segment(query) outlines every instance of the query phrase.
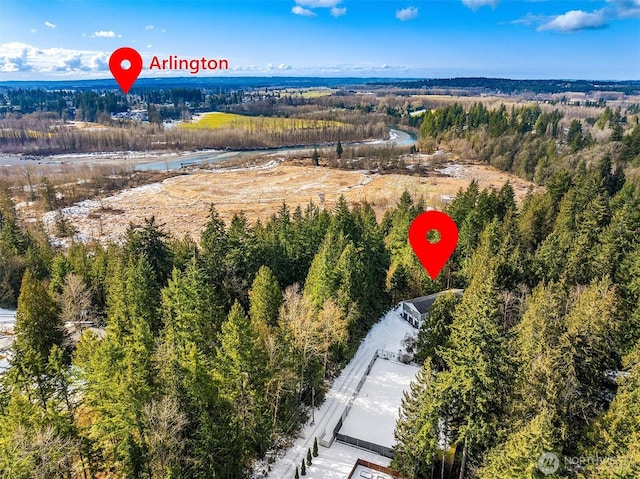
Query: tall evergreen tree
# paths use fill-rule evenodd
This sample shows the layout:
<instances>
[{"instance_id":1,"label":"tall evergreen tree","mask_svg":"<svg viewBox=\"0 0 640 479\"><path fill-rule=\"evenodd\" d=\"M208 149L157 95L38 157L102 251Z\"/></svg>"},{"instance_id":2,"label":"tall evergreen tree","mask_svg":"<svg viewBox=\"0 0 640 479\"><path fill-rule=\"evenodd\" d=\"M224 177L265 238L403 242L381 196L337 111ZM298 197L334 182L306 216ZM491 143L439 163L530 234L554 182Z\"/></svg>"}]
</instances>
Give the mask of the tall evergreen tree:
<instances>
[{"instance_id":1,"label":"tall evergreen tree","mask_svg":"<svg viewBox=\"0 0 640 479\"><path fill-rule=\"evenodd\" d=\"M449 426L451 420L444 397L436 385L437 378L432 368L429 357L424 363L416 377L411 383L409 391L404 392L394 435L396 442L392 466L401 472L409 479L418 479L424 477L433 477L436 465L439 461L440 472L445 472L445 457L451 444Z\"/></svg>"},{"instance_id":2,"label":"tall evergreen tree","mask_svg":"<svg viewBox=\"0 0 640 479\"><path fill-rule=\"evenodd\" d=\"M275 326L277 323L279 309L283 301L280 287L276 278L267 266L262 266L259 270L256 276L249 292L250 308L250 316L253 321L261 321L271 326Z\"/></svg>"},{"instance_id":3,"label":"tall evergreen tree","mask_svg":"<svg viewBox=\"0 0 640 479\"><path fill-rule=\"evenodd\" d=\"M555 453L559 458L558 439L558 433L553 424L553 414L543 410L521 428L513 429L504 443L494 448L488 453L483 466L478 472L478 477L482 479L502 479L508 477L528 479L540 479L544 478L559 479L562 472L559 468L556 473L549 473L541 471L539 467L539 459L546 453Z\"/></svg>"},{"instance_id":4,"label":"tall evergreen tree","mask_svg":"<svg viewBox=\"0 0 640 479\"><path fill-rule=\"evenodd\" d=\"M143 411L157 390L157 370L154 361L155 340L152 325L158 320L155 316L158 298L149 296L150 284L155 284L155 277L143 256L136 265L120 269L109 292L108 326L104 339L100 340L91 332L84 333L78 346L75 363L78 368L85 405L94 417L84 435L94 443L104 456L108 469L115 474L124 474L139 478L148 467L148 440ZM157 302L150 306L149 301Z\"/></svg>"},{"instance_id":5,"label":"tall evergreen tree","mask_svg":"<svg viewBox=\"0 0 640 479\"><path fill-rule=\"evenodd\" d=\"M34 277L29 269L24 274L19 298L15 330L14 356L11 362L10 377L9 381L34 400L38 400L43 409L47 410L47 403L51 390L48 374L49 355L55 346L62 347L64 338L64 331L59 319L56 304L43 284Z\"/></svg>"},{"instance_id":6,"label":"tall evergreen tree","mask_svg":"<svg viewBox=\"0 0 640 479\"><path fill-rule=\"evenodd\" d=\"M499 300L495 287L495 272L488 258L484 267L476 272L469 287L465 292L460 305L456 308L452 325L449 346L442 351L442 357L447 369L438 376L437 387L446 392L447 402L458 428L452 442L462 447L460 478L466 477L468 457L492 444L499 426L499 419L503 410L507 386L510 382L508 354L504 340L504 332L499 325Z\"/></svg>"},{"instance_id":7,"label":"tall evergreen tree","mask_svg":"<svg viewBox=\"0 0 640 479\"><path fill-rule=\"evenodd\" d=\"M137 261L140 256L144 257L153 271L158 290L165 285L173 266L172 254L167 242L167 234L161 230L164 225L156 223L155 216L145 220L143 226L130 225L126 233L125 252L129 261Z\"/></svg>"},{"instance_id":8,"label":"tall evergreen tree","mask_svg":"<svg viewBox=\"0 0 640 479\"><path fill-rule=\"evenodd\" d=\"M266 359L260 344L259 332L252 325L250 320L240 305L236 302L230 311L227 321L223 323L219 339L220 345L217 351L214 367L214 374L221 396L232 405L233 411L230 420L236 435L235 441L244 458L244 465L248 465L248 461L255 453L263 453L266 444L269 418L264 402L264 392Z\"/></svg>"}]
</instances>

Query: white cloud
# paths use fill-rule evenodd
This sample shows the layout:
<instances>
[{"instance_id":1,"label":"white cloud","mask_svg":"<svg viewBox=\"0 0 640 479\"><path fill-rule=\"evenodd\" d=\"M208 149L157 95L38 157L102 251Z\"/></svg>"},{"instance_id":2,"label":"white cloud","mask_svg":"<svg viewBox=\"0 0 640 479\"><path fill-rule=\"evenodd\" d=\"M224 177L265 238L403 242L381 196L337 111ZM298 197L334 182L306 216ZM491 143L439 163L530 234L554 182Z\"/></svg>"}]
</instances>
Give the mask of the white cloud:
<instances>
[{"instance_id":1,"label":"white cloud","mask_svg":"<svg viewBox=\"0 0 640 479\"><path fill-rule=\"evenodd\" d=\"M331 8L336 6L341 3L341 0L296 0L296 4L306 7L313 8Z\"/></svg>"},{"instance_id":2,"label":"white cloud","mask_svg":"<svg viewBox=\"0 0 640 479\"><path fill-rule=\"evenodd\" d=\"M316 16L316 12L312 9L321 8L325 8L330 9L331 15L337 18L346 14L347 10L346 7L339 7L343 0L295 0L296 5L291 9L294 14L311 17Z\"/></svg>"},{"instance_id":3,"label":"white cloud","mask_svg":"<svg viewBox=\"0 0 640 479\"><path fill-rule=\"evenodd\" d=\"M495 8L499 2L499 0L462 0L463 4L475 11L476 10L484 6L490 6Z\"/></svg>"},{"instance_id":4,"label":"white cloud","mask_svg":"<svg viewBox=\"0 0 640 479\"><path fill-rule=\"evenodd\" d=\"M148 49L152 48L152 44L147 44L146 47Z\"/></svg>"},{"instance_id":5,"label":"white cloud","mask_svg":"<svg viewBox=\"0 0 640 479\"><path fill-rule=\"evenodd\" d=\"M620 18L640 18L640 0L607 0L607 2L613 5L616 11L616 15Z\"/></svg>"},{"instance_id":6,"label":"white cloud","mask_svg":"<svg viewBox=\"0 0 640 479\"><path fill-rule=\"evenodd\" d=\"M312 11L308 9L302 7L298 5L297 5L292 8L292 13L303 16L312 17L316 16L316 14Z\"/></svg>"},{"instance_id":7,"label":"white cloud","mask_svg":"<svg viewBox=\"0 0 640 479\"><path fill-rule=\"evenodd\" d=\"M396 11L396 18L402 21L406 21L414 19L418 16L418 8L414 7L409 7L399 10Z\"/></svg>"},{"instance_id":8,"label":"white cloud","mask_svg":"<svg viewBox=\"0 0 640 479\"><path fill-rule=\"evenodd\" d=\"M44 24L46 26L53 29L57 28L57 25L47 21L45 21Z\"/></svg>"},{"instance_id":9,"label":"white cloud","mask_svg":"<svg viewBox=\"0 0 640 479\"><path fill-rule=\"evenodd\" d=\"M549 21L553 18L545 15L540 15L528 13L524 16L519 19L508 22L508 23L517 25L519 24L527 26L538 25L545 23Z\"/></svg>"},{"instance_id":10,"label":"white cloud","mask_svg":"<svg viewBox=\"0 0 640 479\"><path fill-rule=\"evenodd\" d=\"M36 33L38 30L35 28L30 28L30 32L32 33Z\"/></svg>"},{"instance_id":11,"label":"white cloud","mask_svg":"<svg viewBox=\"0 0 640 479\"><path fill-rule=\"evenodd\" d=\"M538 27L538 31L553 30L564 32L573 32L588 29L593 29L605 27L607 23L604 9L590 13L580 10L573 10L557 16L548 22L543 24Z\"/></svg>"},{"instance_id":12,"label":"white cloud","mask_svg":"<svg viewBox=\"0 0 640 479\"><path fill-rule=\"evenodd\" d=\"M18 42L0 43L0 72L29 72L37 74L51 74L56 75L75 74L85 76L93 74L103 76L103 72L108 71L108 60L110 53L97 51L76 50L61 48L51 48L43 49L27 44Z\"/></svg>"},{"instance_id":13,"label":"white cloud","mask_svg":"<svg viewBox=\"0 0 640 479\"><path fill-rule=\"evenodd\" d=\"M104 31L98 31L94 32L93 37L104 38L115 38L116 36L115 32L113 31L106 31L102 30Z\"/></svg>"},{"instance_id":14,"label":"white cloud","mask_svg":"<svg viewBox=\"0 0 640 479\"><path fill-rule=\"evenodd\" d=\"M15 42L5 44L0 44L1 51L5 52L5 54L0 54L0 72L10 72L29 71L31 68L27 61L28 53L28 45Z\"/></svg>"},{"instance_id":15,"label":"white cloud","mask_svg":"<svg viewBox=\"0 0 640 479\"><path fill-rule=\"evenodd\" d=\"M331 10L331 15L337 18L338 17L345 15L347 11L347 8L345 7L339 8L341 7L332 7Z\"/></svg>"},{"instance_id":16,"label":"white cloud","mask_svg":"<svg viewBox=\"0 0 640 479\"><path fill-rule=\"evenodd\" d=\"M146 25L145 28L145 30L153 30L156 28L152 25Z\"/></svg>"}]
</instances>

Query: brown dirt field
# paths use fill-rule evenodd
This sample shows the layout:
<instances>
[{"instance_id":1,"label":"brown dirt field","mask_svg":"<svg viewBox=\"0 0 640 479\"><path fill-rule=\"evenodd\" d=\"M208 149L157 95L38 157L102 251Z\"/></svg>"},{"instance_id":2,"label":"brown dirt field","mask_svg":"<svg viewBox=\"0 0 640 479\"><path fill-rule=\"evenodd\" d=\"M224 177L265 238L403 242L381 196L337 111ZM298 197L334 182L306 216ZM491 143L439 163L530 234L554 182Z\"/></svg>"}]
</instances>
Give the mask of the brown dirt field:
<instances>
[{"instance_id":1,"label":"brown dirt field","mask_svg":"<svg viewBox=\"0 0 640 479\"><path fill-rule=\"evenodd\" d=\"M145 219L154 215L175 238L188 234L197 239L207 220L209 205L213 204L227 223L235 212L243 211L251 221L268 219L286 201L292 211L297 205L306 206L310 201L332 210L341 194L351 203L366 201L372 203L379 217L389 208L396 204L405 188L415 196L424 196L430 206L441 207L444 195L453 196L473 179L477 180L482 188L500 188L508 179L514 188L518 201L523 198L531 184L521 179L487 167L474 165L459 165L449 170L453 177L425 177L394 174L370 174L365 172L340 170L323 167L298 166L272 161L260 167L227 170L197 171L187 175L172 177L158 183L128 190L96 202L89 202L89 211L65 214L83 239L118 240L131 222L139 224Z\"/></svg>"}]
</instances>

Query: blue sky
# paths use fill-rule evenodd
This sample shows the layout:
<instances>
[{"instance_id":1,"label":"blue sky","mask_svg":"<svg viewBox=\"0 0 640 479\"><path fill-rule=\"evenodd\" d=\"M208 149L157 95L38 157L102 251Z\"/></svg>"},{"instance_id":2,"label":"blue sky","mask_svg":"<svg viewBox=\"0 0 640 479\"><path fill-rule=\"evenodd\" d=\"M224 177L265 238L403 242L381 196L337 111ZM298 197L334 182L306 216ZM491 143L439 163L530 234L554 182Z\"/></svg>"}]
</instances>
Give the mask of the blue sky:
<instances>
[{"instance_id":1,"label":"blue sky","mask_svg":"<svg viewBox=\"0 0 640 479\"><path fill-rule=\"evenodd\" d=\"M152 57L174 55L184 58L228 59L231 70L216 75L274 75L420 77L493 76L516 78L640 79L640 0L547 1L543 0L410 0L403 1L327 0L134 0L118 1L96 0L0 0L0 80L109 78L107 65L110 52L122 46L132 46L142 54L145 66L142 76L157 76L159 72L146 70ZM184 72L164 74L189 75Z\"/></svg>"}]
</instances>

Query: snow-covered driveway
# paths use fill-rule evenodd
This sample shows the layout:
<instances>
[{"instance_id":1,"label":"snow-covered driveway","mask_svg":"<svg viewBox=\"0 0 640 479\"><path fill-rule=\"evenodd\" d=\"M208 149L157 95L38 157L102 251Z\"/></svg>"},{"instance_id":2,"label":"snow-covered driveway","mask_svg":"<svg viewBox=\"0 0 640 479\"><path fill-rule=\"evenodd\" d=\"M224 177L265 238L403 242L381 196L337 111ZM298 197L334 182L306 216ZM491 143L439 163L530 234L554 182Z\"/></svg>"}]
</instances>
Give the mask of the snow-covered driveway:
<instances>
[{"instance_id":1,"label":"snow-covered driveway","mask_svg":"<svg viewBox=\"0 0 640 479\"><path fill-rule=\"evenodd\" d=\"M398 309L394 309L385 315L371 330L362 342L354 357L334 382L323 404L315 413L315 424L307 423L300 436L289 450L273 464L268 477L275 479L294 479L296 465L299 467L309 448L313 448L314 437L329 439L348 402L355 392L360 380L365 374L368 366L378 349L396 352L402 348L402 339L409 333L416 333L414 329L400 317ZM387 465L389 460L376 455L341 444L334 443L331 448L319 447L320 457L316 458L314 464L307 470L307 478L314 479L345 478L358 457Z\"/></svg>"}]
</instances>

